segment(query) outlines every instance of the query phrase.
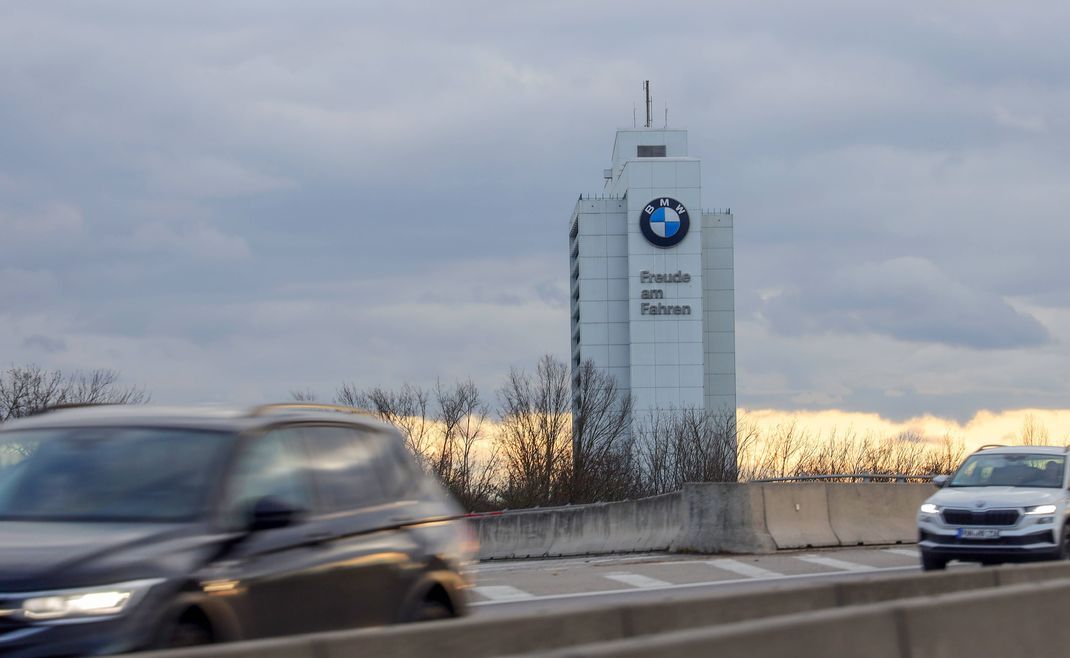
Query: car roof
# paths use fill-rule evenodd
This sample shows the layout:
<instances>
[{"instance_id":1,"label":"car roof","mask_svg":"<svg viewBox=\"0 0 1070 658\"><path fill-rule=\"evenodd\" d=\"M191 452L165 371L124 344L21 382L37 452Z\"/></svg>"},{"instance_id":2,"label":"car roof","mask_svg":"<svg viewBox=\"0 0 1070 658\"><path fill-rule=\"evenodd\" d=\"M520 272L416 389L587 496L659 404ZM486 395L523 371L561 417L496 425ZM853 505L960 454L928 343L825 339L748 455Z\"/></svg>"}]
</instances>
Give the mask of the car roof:
<instances>
[{"instance_id":1,"label":"car roof","mask_svg":"<svg viewBox=\"0 0 1070 658\"><path fill-rule=\"evenodd\" d=\"M1062 446L986 446L977 450L975 454L979 453L990 454L1040 454L1065 455L1070 448Z\"/></svg>"},{"instance_id":2,"label":"car roof","mask_svg":"<svg viewBox=\"0 0 1070 658\"><path fill-rule=\"evenodd\" d=\"M36 415L8 421L0 425L0 432L31 429L93 427L160 427L231 431L244 431L286 423L301 422L345 423L372 429L396 432L396 428L378 420L368 412L349 407L298 403L279 403L246 408L216 406L98 405L75 406L46 411Z\"/></svg>"}]
</instances>

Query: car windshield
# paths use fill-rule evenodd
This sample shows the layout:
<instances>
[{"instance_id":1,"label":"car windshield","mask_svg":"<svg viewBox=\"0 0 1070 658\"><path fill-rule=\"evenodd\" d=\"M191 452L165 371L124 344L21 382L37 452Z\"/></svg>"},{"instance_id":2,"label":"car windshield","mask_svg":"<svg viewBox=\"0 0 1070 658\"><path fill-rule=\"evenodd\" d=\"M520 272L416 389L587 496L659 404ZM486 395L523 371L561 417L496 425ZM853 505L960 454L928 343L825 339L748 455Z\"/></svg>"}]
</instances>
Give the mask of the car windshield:
<instances>
[{"instance_id":1,"label":"car windshield","mask_svg":"<svg viewBox=\"0 0 1070 658\"><path fill-rule=\"evenodd\" d=\"M1049 454L1009 453L998 454L977 454L970 456L956 472L950 483L950 487L973 487L996 486L1062 488L1065 464L1065 456Z\"/></svg>"},{"instance_id":2,"label":"car windshield","mask_svg":"<svg viewBox=\"0 0 1070 658\"><path fill-rule=\"evenodd\" d=\"M209 483L230 441L225 433L188 430L131 428L82 428L58 430L40 430L0 433L0 519L11 520L80 521L177 521L193 519L202 511Z\"/></svg>"}]
</instances>

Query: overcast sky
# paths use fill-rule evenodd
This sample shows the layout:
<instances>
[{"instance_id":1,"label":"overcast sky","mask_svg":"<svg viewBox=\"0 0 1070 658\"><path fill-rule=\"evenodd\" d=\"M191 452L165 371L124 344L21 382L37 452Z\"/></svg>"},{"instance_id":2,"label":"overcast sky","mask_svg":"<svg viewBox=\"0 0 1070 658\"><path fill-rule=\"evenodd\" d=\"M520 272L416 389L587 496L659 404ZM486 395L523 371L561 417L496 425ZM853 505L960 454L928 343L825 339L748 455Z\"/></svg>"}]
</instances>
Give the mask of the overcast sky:
<instances>
[{"instance_id":1,"label":"overcast sky","mask_svg":"<svg viewBox=\"0 0 1070 658\"><path fill-rule=\"evenodd\" d=\"M259 402L309 388L327 399L343 380L361 387L470 378L491 394L512 366L530 368L543 352L568 358L567 220L579 192L599 192L616 127L630 127L644 78L652 80L657 118L690 130L690 153L703 159L704 204L735 211L739 403L746 408L861 411L899 420L926 414L965 421L982 409L1063 408L1070 392L1070 275L1066 270L1070 199L1070 5L1064 2L826 2L352 2L40 2L0 2L0 360L68 369L113 367L160 402Z\"/></svg>"}]
</instances>

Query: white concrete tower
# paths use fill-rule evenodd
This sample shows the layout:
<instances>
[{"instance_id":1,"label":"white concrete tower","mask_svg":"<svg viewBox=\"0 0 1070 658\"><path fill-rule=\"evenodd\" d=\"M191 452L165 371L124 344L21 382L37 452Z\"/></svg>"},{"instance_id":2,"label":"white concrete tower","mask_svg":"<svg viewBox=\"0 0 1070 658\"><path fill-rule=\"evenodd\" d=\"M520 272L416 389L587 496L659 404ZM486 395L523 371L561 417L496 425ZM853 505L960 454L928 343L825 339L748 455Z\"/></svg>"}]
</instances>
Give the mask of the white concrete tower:
<instances>
[{"instance_id":1,"label":"white concrete tower","mask_svg":"<svg viewBox=\"0 0 1070 658\"><path fill-rule=\"evenodd\" d=\"M572 341L572 368L587 358L616 377L618 384L633 396L636 419L645 417L651 410L664 411L685 408L703 408L712 413L730 413L734 422L736 403L734 318L733 218L730 212L702 210L701 161L688 155L686 130L640 128L617 131L610 169L605 170L604 194L579 197L570 222Z\"/></svg>"}]
</instances>

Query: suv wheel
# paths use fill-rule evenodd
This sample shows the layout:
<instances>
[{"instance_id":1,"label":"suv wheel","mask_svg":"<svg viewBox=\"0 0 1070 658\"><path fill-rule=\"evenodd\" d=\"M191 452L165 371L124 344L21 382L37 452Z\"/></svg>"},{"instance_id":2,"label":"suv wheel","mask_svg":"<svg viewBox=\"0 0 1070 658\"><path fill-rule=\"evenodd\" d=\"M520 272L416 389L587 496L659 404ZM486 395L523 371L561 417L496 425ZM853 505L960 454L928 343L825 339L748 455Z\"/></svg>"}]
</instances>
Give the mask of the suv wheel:
<instances>
[{"instance_id":1,"label":"suv wheel","mask_svg":"<svg viewBox=\"0 0 1070 658\"><path fill-rule=\"evenodd\" d=\"M1061 536L1060 546L1054 556L1054 559L1059 560L1066 560L1070 559L1070 520L1063 523L1063 530Z\"/></svg>"},{"instance_id":2,"label":"suv wheel","mask_svg":"<svg viewBox=\"0 0 1070 658\"><path fill-rule=\"evenodd\" d=\"M440 601L434 600L425 600L420 606L415 615L414 621L419 622L440 620L452 618L454 616L450 608Z\"/></svg>"},{"instance_id":3,"label":"suv wheel","mask_svg":"<svg viewBox=\"0 0 1070 658\"><path fill-rule=\"evenodd\" d=\"M945 570L948 560L946 558L931 554L923 551L921 554L922 570L926 571Z\"/></svg>"},{"instance_id":4,"label":"suv wheel","mask_svg":"<svg viewBox=\"0 0 1070 658\"><path fill-rule=\"evenodd\" d=\"M206 622L193 615L186 615L178 620L167 625L161 634L156 648L161 649L168 649L201 646L213 643L213 637L211 631Z\"/></svg>"}]
</instances>

